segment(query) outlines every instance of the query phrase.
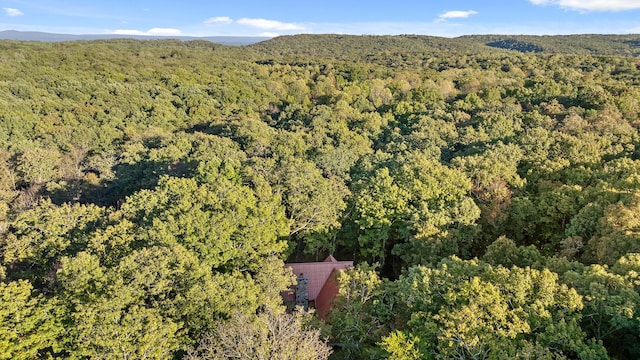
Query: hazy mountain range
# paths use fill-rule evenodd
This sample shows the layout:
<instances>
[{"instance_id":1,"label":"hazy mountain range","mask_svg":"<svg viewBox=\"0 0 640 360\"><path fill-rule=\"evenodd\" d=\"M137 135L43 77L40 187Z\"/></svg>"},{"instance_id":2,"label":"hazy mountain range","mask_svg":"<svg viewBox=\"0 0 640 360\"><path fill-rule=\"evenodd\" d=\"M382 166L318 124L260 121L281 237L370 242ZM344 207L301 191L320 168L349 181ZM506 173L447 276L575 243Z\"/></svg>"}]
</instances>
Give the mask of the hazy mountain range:
<instances>
[{"instance_id":1,"label":"hazy mountain range","mask_svg":"<svg viewBox=\"0 0 640 360\"><path fill-rule=\"evenodd\" d=\"M86 34L80 35L37 32L29 32L10 30L0 31L0 39L7 40L30 41L55 42L66 41L91 40L98 40L122 38L128 38L142 40L169 39L177 39L186 41L195 40L204 40L226 45L247 45L270 39L267 37L254 37L232 36L218 36L202 37L180 36L157 36L135 35L113 34Z\"/></svg>"}]
</instances>

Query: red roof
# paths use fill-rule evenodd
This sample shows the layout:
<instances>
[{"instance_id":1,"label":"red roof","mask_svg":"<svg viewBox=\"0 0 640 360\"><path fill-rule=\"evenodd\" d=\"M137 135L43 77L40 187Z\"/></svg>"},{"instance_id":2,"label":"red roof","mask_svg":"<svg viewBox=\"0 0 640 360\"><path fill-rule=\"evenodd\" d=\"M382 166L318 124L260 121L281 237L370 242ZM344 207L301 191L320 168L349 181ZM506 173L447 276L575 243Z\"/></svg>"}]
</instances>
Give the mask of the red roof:
<instances>
[{"instance_id":1,"label":"red roof","mask_svg":"<svg viewBox=\"0 0 640 360\"><path fill-rule=\"evenodd\" d=\"M341 270L349 267L353 267L353 261L338 261L331 255L322 262L300 263L288 263L284 266L291 268L294 274L297 276L304 274L308 279L308 283L309 301L315 301L334 270ZM293 296L291 298L287 300L293 300Z\"/></svg>"},{"instance_id":2,"label":"red roof","mask_svg":"<svg viewBox=\"0 0 640 360\"><path fill-rule=\"evenodd\" d=\"M331 309L335 297L339 292L339 283L338 285L336 270L333 270L329 278L318 295L315 302L316 311L319 318L323 320L327 320L327 315Z\"/></svg>"}]
</instances>

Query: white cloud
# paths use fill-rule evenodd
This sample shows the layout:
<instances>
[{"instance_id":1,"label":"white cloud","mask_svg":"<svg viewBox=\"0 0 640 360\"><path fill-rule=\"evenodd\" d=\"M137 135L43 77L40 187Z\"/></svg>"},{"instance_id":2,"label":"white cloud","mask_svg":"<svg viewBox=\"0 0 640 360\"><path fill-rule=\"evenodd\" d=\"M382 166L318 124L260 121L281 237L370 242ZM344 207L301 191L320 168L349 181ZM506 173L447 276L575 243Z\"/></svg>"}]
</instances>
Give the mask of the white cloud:
<instances>
[{"instance_id":1,"label":"white cloud","mask_svg":"<svg viewBox=\"0 0 640 360\"><path fill-rule=\"evenodd\" d=\"M242 19L237 20L237 23L243 25L254 27L262 29L275 30L285 31L290 30L302 30L305 28L297 24L289 23L285 23L278 21L273 20L261 19L242 18Z\"/></svg>"},{"instance_id":2,"label":"white cloud","mask_svg":"<svg viewBox=\"0 0 640 360\"><path fill-rule=\"evenodd\" d=\"M281 35L279 33L271 32L263 32L258 35L261 37L272 37L270 38L276 37Z\"/></svg>"},{"instance_id":3,"label":"white cloud","mask_svg":"<svg viewBox=\"0 0 640 360\"><path fill-rule=\"evenodd\" d=\"M181 35L182 31L178 29L172 28L153 28L147 31L147 33L151 35L174 36Z\"/></svg>"},{"instance_id":4,"label":"white cloud","mask_svg":"<svg viewBox=\"0 0 640 360\"><path fill-rule=\"evenodd\" d=\"M18 9L14 8L3 8L5 14L11 17L14 17L23 15L25 14Z\"/></svg>"},{"instance_id":5,"label":"white cloud","mask_svg":"<svg viewBox=\"0 0 640 360\"><path fill-rule=\"evenodd\" d=\"M144 32L139 30L129 29L119 29L111 32L111 34L124 35L148 35Z\"/></svg>"},{"instance_id":6,"label":"white cloud","mask_svg":"<svg viewBox=\"0 0 640 360\"><path fill-rule=\"evenodd\" d=\"M225 16L220 16L218 17L211 17L204 21L203 23L208 24L220 23L225 24L230 24L234 21L229 17Z\"/></svg>"},{"instance_id":7,"label":"white cloud","mask_svg":"<svg viewBox=\"0 0 640 360\"><path fill-rule=\"evenodd\" d=\"M457 11L447 11L443 13L438 17L438 21L445 21L446 19L461 18L467 18L472 15L478 14L479 13L473 10L463 11L455 10Z\"/></svg>"},{"instance_id":8,"label":"white cloud","mask_svg":"<svg viewBox=\"0 0 640 360\"><path fill-rule=\"evenodd\" d=\"M640 9L640 0L528 0L535 5L555 5L565 9L580 11L616 11L635 10Z\"/></svg>"},{"instance_id":9,"label":"white cloud","mask_svg":"<svg viewBox=\"0 0 640 360\"><path fill-rule=\"evenodd\" d=\"M142 31L133 29L119 29L111 32L112 34L123 35L129 35L152 36L178 36L182 34L181 30L173 28L153 28L146 31Z\"/></svg>"}]
</instances>

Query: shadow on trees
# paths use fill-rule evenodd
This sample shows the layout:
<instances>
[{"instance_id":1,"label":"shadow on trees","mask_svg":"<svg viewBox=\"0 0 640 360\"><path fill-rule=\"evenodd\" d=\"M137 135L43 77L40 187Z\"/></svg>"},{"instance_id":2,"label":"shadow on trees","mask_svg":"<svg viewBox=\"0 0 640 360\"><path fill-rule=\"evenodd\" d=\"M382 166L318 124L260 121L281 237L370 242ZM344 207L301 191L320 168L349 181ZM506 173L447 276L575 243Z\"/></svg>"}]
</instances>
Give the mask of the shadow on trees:
<instances>
[{"instance_id":1,"label":"shadow on trees","mask_svg":"<svg viewBox=\"0 0 640 360\"><path fill-rule=\"evenodd\" d=\"M159 179L163 176L183 177L191 173L197 167L197 163L186 161L152 161L145 160L132 164L120 164L114 167L115 176L114 180L92 183L84 179L76 179L67 181L65 185L50 192L49 195L53 203L60 205L66 202L78 202L84 204L93 204L101 206L119 206L126 198L143 189L153 189L157 184Z\"/></svg>"}]
</instances>

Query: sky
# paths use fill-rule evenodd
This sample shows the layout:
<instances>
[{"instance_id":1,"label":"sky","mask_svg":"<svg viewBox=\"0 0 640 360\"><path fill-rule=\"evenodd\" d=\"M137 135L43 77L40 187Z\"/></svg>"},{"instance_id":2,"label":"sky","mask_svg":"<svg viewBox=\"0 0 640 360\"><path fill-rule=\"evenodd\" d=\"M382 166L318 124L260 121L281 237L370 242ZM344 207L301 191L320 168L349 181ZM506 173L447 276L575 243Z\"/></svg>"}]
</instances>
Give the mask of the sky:
<instances>
[{"instance_id":1,"label":"sky","mask_svg":"<svg viewBox=\"0 0 640 360\"><path fill-rule=\"evenodd\" d=\"M305 33L369 34L373 35L418 34L449 37L473 34L521 34L544 35L597 33L602 34L619 34L640 33L640 0L450 0L444 1L422 0L377 0L363 1L341 0L307 1L273 0L102 0L0 0L0 30L38 31L68 34L121 34L183 36L271 36Z\"/></svg>"}]
</instances>

